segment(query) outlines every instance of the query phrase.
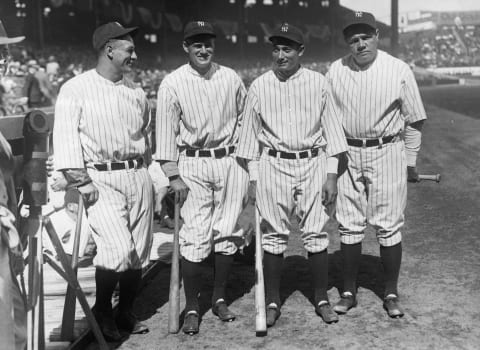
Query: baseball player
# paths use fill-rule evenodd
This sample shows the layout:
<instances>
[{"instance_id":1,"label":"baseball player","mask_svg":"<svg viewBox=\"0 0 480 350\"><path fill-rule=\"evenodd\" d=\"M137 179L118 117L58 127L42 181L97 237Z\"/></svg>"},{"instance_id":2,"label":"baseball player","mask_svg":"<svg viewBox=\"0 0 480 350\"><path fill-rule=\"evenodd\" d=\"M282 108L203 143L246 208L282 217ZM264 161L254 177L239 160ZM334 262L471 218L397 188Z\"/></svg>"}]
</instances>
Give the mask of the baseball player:
<instances>
[{"instance_id":1,"label":"baseball player","mask_svg":"<svg viewBox=\"0 0 480 350\"><path fill-rule=\"evenodd\" d=\"M340 301L333 307L337 313L343 314L356 305L356 281L361 251L361 244L367 224L372 225L376 230L385 277L385 292L384 307L390 317L403 317L403 312L398 301L397 284L402 255L401 230L404 223L407 189L407 167L409 181L417 181L416 160L421 141L421 127L426 116L413 73L407 64L377 49L379 34L374 16L366 12L353 12L348 17L343 30L344 37L350 48L350 54L334 62L326 76L332 87L332 93L338 108L349 147L348 155L340 165L338 185L337 216L341 238L341 249L344 258L343 289Z\"/></svg>"},{"instance_id":2,"label":"baseball player","mask_svg":"<svg viewBox=\"0 0 480 350\"><path fill-rule=\"evenodd\" d=\"M135 333L146 333L149 328L137 321L131 310L141 279L141 269L148 264L152 238L151 229L153 214L153 185L146 167L149 150L148 132L150 116L145 93L124 75L130 72L137 58L132 37L138 28L125 28L116 21L99 26L93 34L93 46L99 56L96 67L71 79L62 86L56 104L53 137L56 168L62 171L70 186L76 186L84 198L89 223L97 248L95 260L96 300L94 311L100 326L107 340L117 341L123 338L119 330ZM113 318L111 300L117 281L120 287L119 312L116 319Z\"/></svg>"},{"instance_id":3,"label":"baseball player","mask_svg":"<svg viewBox=\"0 0 480 350\"><path fill-rule=\"evenodd\" d=\"M180 232L181 267L186 298L185 317L183 331L189 335L199 332L199 309L198 296L201 284L201 263L214 250L214 284L211 311L223 321L233 321L235 316L226 305L225 288L231 265L239 244L243 244L243 230L236 228L236 222L248 199L248 171L239 164L233 155L236 146L246 90L239 76L231 69L213 62L216 36L211 23L196 20L185 25L183 48L189 59L188 63L181 66L166 77L159 86L157 106L156 137L157 150L153 158L161 161L162 168L169 179L171 188L180 195L180 202L185 201L181 212L184 222Z\"/></svg>"},{"instance_id":4,"label":"baseball player","mask_svg":"<svg viewBox=\"0 0 480 350\"><path fill-rule=\"evenodd\" d=\"M17 265L16 262L23 262L23 251L15 223L15 216L17 212L17 204L13 178L14 161L10 145L0 131L0 330L1 348L23 350L27 343L27 314L25 306L15 275L23 269L23 263ZM8 45L22 41L25 37L17 37L9 38L0 20L0 79L4 74L8 65L10 57Z\"/></svg>"},{"instance_id":5,"label":"baseball player","mask_svg":"<svg viewBox=\"0 0 480 350\"><path fill-rule=\"evenodd\" d=\"M331 98L328 83L322 74L301 67L300 59L305 49L302 31L287 22L275 29L270 39L272 44L273 69L262 75L252 83L247 96L237 155L250 161L249 167L254 179L258 178L256 188L256 201L265 229L263 233L264 267L267 313L267 326L273 326L280 315L280 297L279 290L284 251L286 250L289 234L292 228L291 215L295 214L298 219L304 246L308 253L308 258L314 289L315 311L327 323L337 322L338 318L331 308L327 295L328 277L328 235L323 229L329 217L326 207L335 202L338 155L347 150L345 138Z\"/></svg>"}]
</instances>

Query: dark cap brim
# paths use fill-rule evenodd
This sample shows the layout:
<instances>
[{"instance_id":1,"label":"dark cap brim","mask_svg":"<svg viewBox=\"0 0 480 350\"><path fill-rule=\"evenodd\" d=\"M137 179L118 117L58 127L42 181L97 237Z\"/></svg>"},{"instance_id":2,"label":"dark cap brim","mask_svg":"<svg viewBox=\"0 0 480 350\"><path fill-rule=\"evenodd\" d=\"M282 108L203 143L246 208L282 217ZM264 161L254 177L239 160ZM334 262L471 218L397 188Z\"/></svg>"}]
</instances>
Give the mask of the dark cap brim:
<instances>
[{"instance_id":1,"label":"dark cap brim","mask_svg":"<svg viewBox=\"0 0 480 350\"><path fill-rule=\"evenodd\" d=\"M301 45L304 45L304 42L299 40L298 38L294 38L293 36L283 35L282 36L278 35L273 35L269 37L269 41L273 43L273 42L276 38L280 39L284 39L294 42Z\"/></svg>"}]
</instances>

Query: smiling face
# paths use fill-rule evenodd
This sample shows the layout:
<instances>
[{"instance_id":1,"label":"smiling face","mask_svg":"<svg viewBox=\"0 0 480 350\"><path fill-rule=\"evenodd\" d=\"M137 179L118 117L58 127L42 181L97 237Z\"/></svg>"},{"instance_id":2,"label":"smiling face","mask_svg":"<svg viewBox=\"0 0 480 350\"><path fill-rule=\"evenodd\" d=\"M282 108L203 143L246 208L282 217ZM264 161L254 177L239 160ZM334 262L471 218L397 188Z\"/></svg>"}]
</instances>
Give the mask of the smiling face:
<instances>
[{"instance_id":1,"label":"smiling face","mask_svg":"<svg viewBox=\"0 0 480 350\"><path fill-rule=\"evenodd\" d=\"M135 50L135 46L132 37L129 35L125 35L127 36L118 39L114 39L110 41L106 44L107 55L110 59L112 63L117 69L123 73L128 73L132 71L132 66L137 59L137 56Z\"/></svg>"},{"instance_id":2,"label":"smiling face","mask_svg":"<svg viewBox=\"0 0 480 350\"><path fill-rule=\"evenodd\" d=\"M377 55L378 47L378 30L375 29L368 26L361 25L355 26L349 30L346 31L345 36L345 40L349 46L353 57L355 61L360 67L364 67L372 63L375 59Z\"/></svg>"},{"instance_id":3,"label":"smiling face","mask_svg":"<svg viewBox=\"0 0 480 350\"><path fill-rule=\"evenodd\" d=\"M207 35L199 35L189 38L183 42L183 46L184 50L188 55L191 66L196 70L202 74L205 74L210 69L214 55L215 51L215 41L214 37Z\"/></svg>"},{"instance_id":4,"label":"smiling face","mask_svg":"<svg viewBox=\"0 0 480 350\"><path fill-rule=\"evenodd\" d=\"M304 46L290 40L286 39L279 38L272 41L273 46L272 49L272 56L274 67L274 71L284 76L288 77L295 73L300 66L300 58L304 52Z\"/></svg>"}]
</instances>

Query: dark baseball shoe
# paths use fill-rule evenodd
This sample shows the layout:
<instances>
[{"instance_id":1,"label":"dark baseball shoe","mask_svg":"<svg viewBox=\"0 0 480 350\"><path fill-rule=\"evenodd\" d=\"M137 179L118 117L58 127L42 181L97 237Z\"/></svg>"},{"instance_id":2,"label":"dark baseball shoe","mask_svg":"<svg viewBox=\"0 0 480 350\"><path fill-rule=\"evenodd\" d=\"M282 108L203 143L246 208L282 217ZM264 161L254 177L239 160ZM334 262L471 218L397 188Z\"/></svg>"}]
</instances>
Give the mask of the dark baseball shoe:
<instances>
[{"instance_id":1,"label":"dark baseball shoe","mask_svg":"<svg viewBox=\"0 0 480 350\"><path fill-rule=\"evenodd\" d=\"M384 300L383 306L387 313L391 318L400 318L404 316L404 313L401 307L400 308L398 297L392 294L387 296Z\"/></svg>"},{"instance_id":2,"label":"dark baseball shoe","mask_svg":"<svg viewBox=\"0 0 480 350\"><path fill-rule=\"evenodd\" d=\"M199 331L199 316L197 312L195 311L188 311L186 315L184 321L183 329L182 329L185 334L192 335L197 334Z\"/></svg>"},{"instance_id":3,"label":"dark baseball shoe","mask_svg":"<svg viewBox=\"0 0 480 350\"><path fill-rule=\"evenodd\" d=\"M119 331L117 326L113 317L113 313L110 311L101 312L92 307L92 312L106 341L109 342L121 342L124 338Z\"/></svg>"},{"instance_id":4,"label":"dark baseball shoe","mask_svg":"<svg viewBox=\"0 0 480 350\"><path fill-rule=\"evenodd\" d=\"M342 293L340 301L333 307L333 310L338 314L346 314L349 310L357 305L356 297L351 294L347 293Z\"/></svg>"},{"instance_id":5,"label":"dark baseball shoe","mask_svg":"<svg viewBox=\"0 0 480 350\"><path fill-rule=\"evenodd\" d=\"M118 328L127 332L131 334L145 334L149 332L149 328L144 324L138 321L134 314L130 312L124 312L117 315L116 321Z\"/></svg>"},{"instance_id":6,"label":"dark baseball shoe","mask_svg":"<svg viewBox=\"0 0 480 350\"><path fill-rule=\"evenodd\" d=\"M274 326L278 318L280 317L281 313L279 307L274 303L272 303L267 306L266 313L266 321L267 327L271 327Z\"/></svg>"},{"instance_id":7,"label":"dark baseball shoe","mask_svg":"<svg viewBox=\"0 0 480 350\"><path fill-rule=\"evenodd\" d=\"M339 319L338 316L333 310L329 302L325 302L323 303L318 303L315 308L315 310L316 314L322 318L325 323L330 324L338 322Z\"/></svg>"},{"instance_id":8,"label":"dark baseball shoe","mask_svg":"<svg viewBox=\"0 0 480 350\"><path fill-rule=\"evenodd\" d=\"M212 313L218 317L221 321L226 322L232 322L236 317L228 308L225 301L223 299L219 299L212 307Z\"/></svg>"}]
</instances>

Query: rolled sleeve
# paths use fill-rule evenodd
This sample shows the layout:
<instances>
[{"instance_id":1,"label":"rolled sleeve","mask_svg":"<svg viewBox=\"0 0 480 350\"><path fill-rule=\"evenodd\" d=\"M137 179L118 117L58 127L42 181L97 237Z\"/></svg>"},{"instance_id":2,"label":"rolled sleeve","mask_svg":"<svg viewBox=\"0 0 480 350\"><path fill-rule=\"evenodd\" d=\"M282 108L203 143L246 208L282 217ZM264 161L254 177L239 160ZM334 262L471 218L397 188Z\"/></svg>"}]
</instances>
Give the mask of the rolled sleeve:
<instances>
[{"instance_id":1,"label":"rolled sleeve","mask_svg":"<svg viewBox=\"0 0 480 350\"><path fill-rule=\"evenodd\" d=\"M348 149L340 115L338 112L329 88L328 87L323 90L323 107L322 116L323 136L325 137L327 144L326 150L327 158L344 152Z\"/></svg>"},{"instance_id":2,"label":"rolled sleeve","mask_svg":"<svg viewBox=\"0 0 480 350\"><path fill-rule=\"evenodd\" d=\"M178 157L178 149L176 140L179 134L179 127L181 111L174 93L168 86L160 85L157 98L156 121L156 151L153 158L156 160L162 160L177 161Z\"/></svg>"}]
</instances>

